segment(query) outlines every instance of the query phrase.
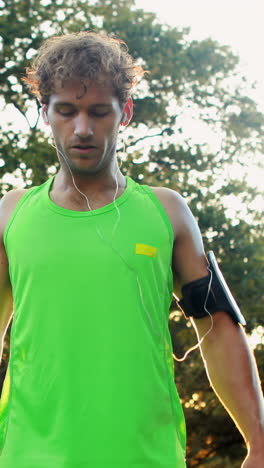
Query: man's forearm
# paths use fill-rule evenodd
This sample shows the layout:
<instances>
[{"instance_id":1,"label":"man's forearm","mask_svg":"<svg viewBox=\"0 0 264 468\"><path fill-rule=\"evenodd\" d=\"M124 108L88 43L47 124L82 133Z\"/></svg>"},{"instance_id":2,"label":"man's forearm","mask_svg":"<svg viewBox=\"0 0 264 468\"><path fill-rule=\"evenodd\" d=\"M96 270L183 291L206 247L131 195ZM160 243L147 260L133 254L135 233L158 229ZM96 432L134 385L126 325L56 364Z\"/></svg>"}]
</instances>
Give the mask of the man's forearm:
<instances>
[{"instance_id":1,"label":"man's forearm","mask_svg":"<svg viewBox=\"0 0 264 468\"><path fill-rule=\"evenodd\" d=\"M257 369L254 357L249 347L246 336L242 327L233 323L228 315L224 312L220 312L213 315L214 325L212 330L204 340L201 346L203 358L209 379L215 392L237 425L246 442L248 447L254 447L255 450L264 450L264 409L263 396ZM200 338L204 335L210 326L210 318L195 320L195 327Z\"/></svg>"}]
</instances>

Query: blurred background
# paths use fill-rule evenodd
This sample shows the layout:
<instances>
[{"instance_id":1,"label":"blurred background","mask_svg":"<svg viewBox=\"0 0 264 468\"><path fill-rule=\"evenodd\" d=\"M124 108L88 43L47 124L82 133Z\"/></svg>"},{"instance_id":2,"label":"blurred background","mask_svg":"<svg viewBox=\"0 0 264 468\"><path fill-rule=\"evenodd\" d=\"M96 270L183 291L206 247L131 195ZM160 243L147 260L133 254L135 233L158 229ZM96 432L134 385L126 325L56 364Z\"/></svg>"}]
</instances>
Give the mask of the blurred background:
<instances>
[{"instance_id":1,"label":"blurred background","mask_svg":"<svg viewBox=\"0 0 264 468\"><path fill-rule=\"evenodd\" d=\"M57 171L59 166L56 154L50 143L49 131L41 121L39 104L29 93L21 79L42 41L50 35L84 30L103 31L117 36L126 42L133 58L148 71L134 93L134 117L129 127L122 132L118 152L122 160L122 170L139 183L170 187L185 197L201 229L206 251L213 249L228 284L236 299L247 321L247 332L258 363L262 382L264 378L263 260L264 256L263 229L264 153L264 71L262 51L264 32L262 25L264 6L262 0L213 2L208 0L163 1L137 0L0 0L0 110L1 114L0 165L0 190L2 195L10 189L41 184ZM175 362L175 379L186 417L188 437L187 456L188 467L239 468L246 452L242 438L210 387L203 366L199 351L194 351L181 363ZM195 341L195 333L172 301L169 324L175 354L180 358ZM0 370L0 390L3 383L9 358L11 321L5 337L4 349Z\"/></svg>"}]
</instances>

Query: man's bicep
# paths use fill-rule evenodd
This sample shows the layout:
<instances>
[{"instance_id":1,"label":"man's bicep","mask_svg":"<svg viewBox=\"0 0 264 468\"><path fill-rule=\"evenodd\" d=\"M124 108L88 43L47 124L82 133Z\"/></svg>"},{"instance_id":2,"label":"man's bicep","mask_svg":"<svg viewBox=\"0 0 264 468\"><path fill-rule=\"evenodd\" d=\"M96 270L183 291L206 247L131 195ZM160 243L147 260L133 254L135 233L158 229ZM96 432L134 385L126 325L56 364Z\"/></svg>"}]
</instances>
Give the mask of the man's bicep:
<instances>
[{"instance_id":1,"label":"man's bicep","mask_svg":"<svg viewBox=\"0 0 264 468\"><path fill-rule=\"evenodd\" d=\"M183 284L187 283L208 275L207 267L208 263L206 259L201 233L198 225L192 213L185 200L177 193L177 222L178 224L174 243L173 254L173 269L175 277Z\"/></svg>"},{"instance_id":2,"label":"man's bicep","mask_svg":"<svg viewBox=\"0 0 264 468\"><path fill-rule=\"evenodd\" d=\"M9 271L9 264L3 239L6 225L9 217L10 216L10 212L13 207L11 202L17 195L18 190L14 191L11 191L4 196L2 198L0 202L0 339L2 339L5 333L11 318L13 310L13 305L12 288L10 280Z\"/></svg>"},{"instance_id":3,"label":"man's bicep","mask_svg":"<svg viewBox=\"0 0 264 468\"><path fill-rule=\"evenodd\" d=\"M9 267L7 258L5 250L2 239L0 239L0 338L2 339L5 333L7 328L10 321L13 310L12 288L9 275Z\"/></svg>"}]
</instances>

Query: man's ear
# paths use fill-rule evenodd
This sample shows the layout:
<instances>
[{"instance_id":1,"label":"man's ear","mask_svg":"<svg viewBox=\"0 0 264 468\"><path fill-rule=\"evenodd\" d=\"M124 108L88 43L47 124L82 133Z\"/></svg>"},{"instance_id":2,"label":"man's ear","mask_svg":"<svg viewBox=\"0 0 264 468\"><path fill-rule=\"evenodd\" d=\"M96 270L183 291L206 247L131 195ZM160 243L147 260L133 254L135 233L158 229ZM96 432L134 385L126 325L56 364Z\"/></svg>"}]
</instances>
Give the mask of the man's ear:
<instances>
[{"instance_id":1,"label":"man's ear","mask_svg":"<svg viewBox=\"0 0 264 468\"><path fill-rule=\"evenodd\" d=\"M120 124L123 126L127 126L132 118L133 114L133 103L132 98L129 98L125 105L123 109L123 113L122 118Z\"/></svg>"},{"instance_id":2,"label":"man's ear","mask_svg":"<svg viewBox=\"0 0 264 468\"><path fill-rule=\"evenodd\" d=\"M43 120L46 125L49 125L49 119L48 121L47 111L48 109L47 104L43 104L42 106L42 110L41 111Z\"/></svg>"}]
</instances>

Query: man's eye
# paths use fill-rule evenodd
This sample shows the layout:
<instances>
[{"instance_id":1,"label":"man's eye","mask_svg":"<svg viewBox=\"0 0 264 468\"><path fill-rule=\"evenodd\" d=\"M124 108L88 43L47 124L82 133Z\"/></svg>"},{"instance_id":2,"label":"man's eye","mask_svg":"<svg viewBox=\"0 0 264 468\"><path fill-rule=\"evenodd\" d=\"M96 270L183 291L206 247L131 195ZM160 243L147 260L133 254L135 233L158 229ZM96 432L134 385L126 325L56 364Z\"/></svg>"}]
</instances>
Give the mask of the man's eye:
<instances>
[{"instance_id":1,"label":"man's eye","mask_svg":"<svg viewBox=\"0 0 264 468\"><path fill-rule=\"evenodd\" d=\"M94 116L99 117L103 117L109 114L110 113L109 109L94 109L92 113L93 113Z\"/></svg>"},{"instance_id":2,"label":"man's eye","mask_svg":"<svg viewBox=\"0 0 264 468\"><path fill-rule=\"evenodd\" d=\"M108 112L94 112L94 115L97 116L102 117L108 114L106 113Z\"/></svg>"},{"instance_id":3,"label":"man's eye","mask_svg":"<svg viewBox=\"0 0 264 468\"><path fill-rule=\"evenodd\" d=\"M57 109L58 113L62 115L63 116L69 116L73 114L74 113L74 109L63 107Z\"/></svg>"},{"instance_id":4,"label":"man's eye","mask_svg":"<svg viewBox=\"0 0 264 468\"><path fill-rule=\"evenodd\" d=\"M57 112L64 117L68 117L72 116L75 112L75 109L67 106L60 106L62 107L57 107ZM92 115L95 117L102 117L107 116L110 112L111 111L107 108L94 108L96 109L91 109L90 114L91 115Z\"/></svg>"}]
</instances>

